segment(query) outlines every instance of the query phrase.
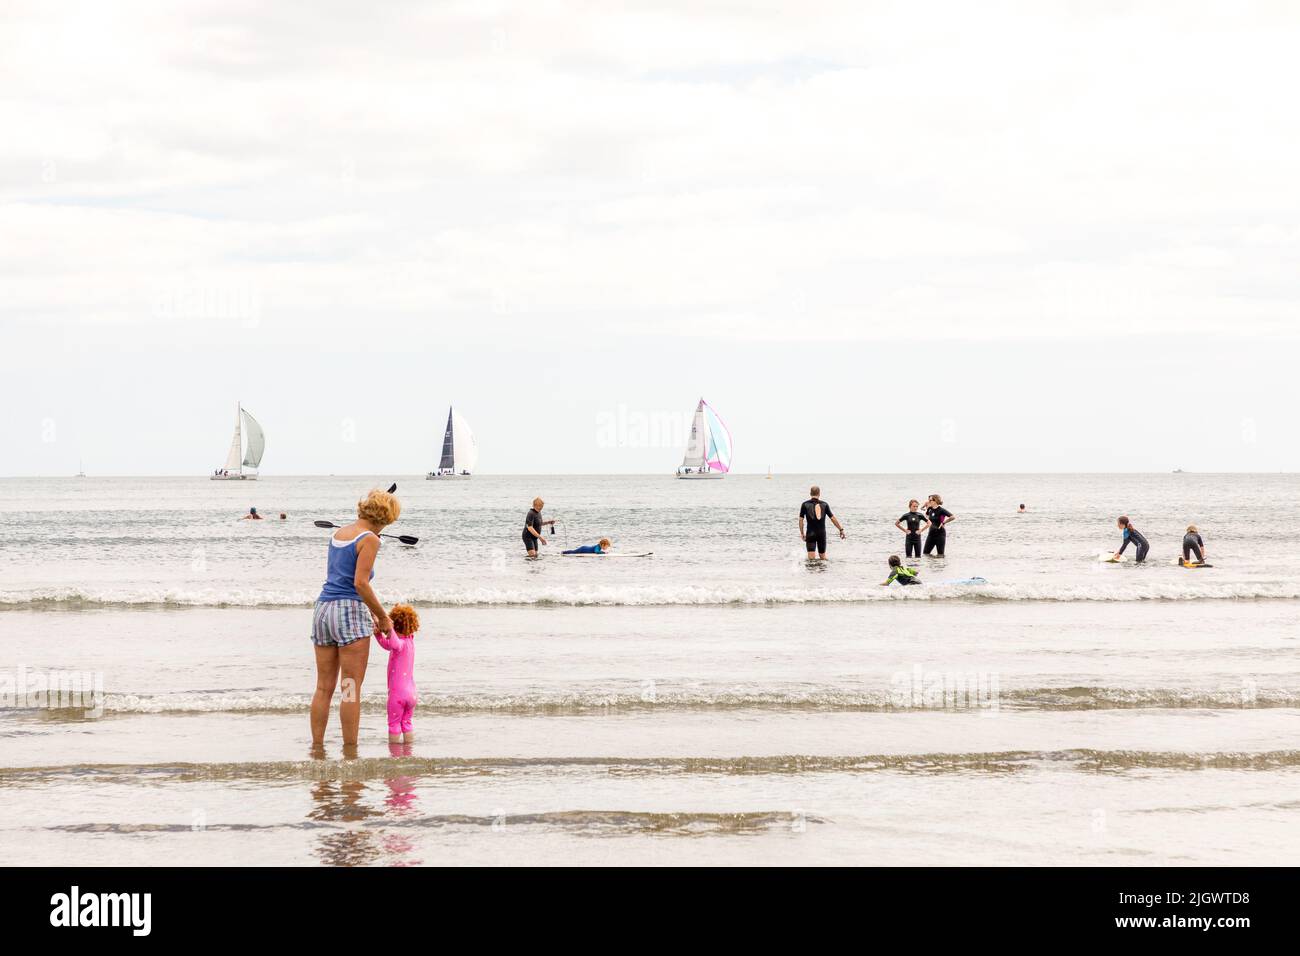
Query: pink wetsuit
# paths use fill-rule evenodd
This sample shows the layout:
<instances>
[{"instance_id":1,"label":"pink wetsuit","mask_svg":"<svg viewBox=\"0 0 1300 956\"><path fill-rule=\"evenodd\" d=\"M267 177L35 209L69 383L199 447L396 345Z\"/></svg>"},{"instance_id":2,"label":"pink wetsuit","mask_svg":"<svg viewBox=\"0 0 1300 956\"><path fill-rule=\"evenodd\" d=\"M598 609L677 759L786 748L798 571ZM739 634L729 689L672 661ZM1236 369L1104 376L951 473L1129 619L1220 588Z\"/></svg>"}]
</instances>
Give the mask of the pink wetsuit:
<instances>
[{"instance_id":1,"label":"pink wetsuit","mask_svg":"<svg viewBox=\"0 0 1300 956\"><path fill-rule=\"evenodd\" d=\"M417 693L413 675L414 665L414 637L401 635L391 630L387 635L377 635L376 639L381 647L389 651L388 676L388 687L389 691L387 707L388 723L388 732L393 735L412 732L412 719L417 700Z\"/></svg>"}]
</instances>

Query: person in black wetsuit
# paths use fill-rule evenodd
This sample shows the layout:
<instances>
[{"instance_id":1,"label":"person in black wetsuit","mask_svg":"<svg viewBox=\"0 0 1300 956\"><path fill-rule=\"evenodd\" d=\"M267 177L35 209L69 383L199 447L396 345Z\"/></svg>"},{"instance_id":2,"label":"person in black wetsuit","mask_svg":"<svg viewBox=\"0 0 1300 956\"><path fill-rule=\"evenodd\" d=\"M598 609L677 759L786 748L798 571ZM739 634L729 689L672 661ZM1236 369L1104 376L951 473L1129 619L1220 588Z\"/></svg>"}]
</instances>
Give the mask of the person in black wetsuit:
<instances>
[{"instance_id":1,"label":"person in black wetsuit","mask_svg":"<svg viewBox=\"0 0 1300 956\"><path fill-rule=\"evenodd\" d=\"M536 557L538 545L547 543L542 533L544 526L549 525L554 528L554 520L543 520L541 514L545 502L540 498L535 498L532 507L526 515L525 524L522 534L522 539L529 557Z\"/></svg>"},{"instance_id":2,"label":"person in black wetsuit","mask_svg":"<svg viewBox=\"0 0 1300 956\"><path fill-rule=\"evenodd\" d=\"M1122 543L1118 551L1113 555L1114 559L1118 560L1131 542L1136 547L1135 562L1140 563L1146 560L1149 549L1149 544L1147 540L1137 529L1133 527L1128 516L1120 516L1117 520L1117 525L1123 533Z\"/></svg>"},{"instance_id":3,"label":"person in black wetsuit","mask_svg":"<svg viewBox=\"0 0 1300 956\"><path fill-rule=\"evenodd\" d=\"M927 500L925 514L930 524L926 535L923 552L927 556L937 549L937 555L942 558L945 554L946 536L946 527L956 519L955 515L943 507L941 495L933 494Z\"/></svg>"},{"instance_id":4,"label":"person in black wetsuit","mask_svg":"<svg viewBox=\"0 0 1300 956\"><path fill-rule=\"evenodd\" d=\"M1205 545L1196 525L1192 524L1187 527L1182 546L1182 563L1186 564L1194 553L1195 556L1195 564L1204 563L1205 555Z\"/></svg>"},{"instance_id":5,"label":"person in black wetsuit","mask_svg":"<svg viewBox=\"0 0 1300 956\"><path fill-rule=\"evenodd\" d=\"M909 511L900 517L895 523L896 528L905 532L905 552L907 558L920 557L922 552L922 541L920 531L930 528L930 521L918 510L919 502L914 499L909 502Z\"/></svg>"},{"instance_id":6,"label":"person in black wetsuit","mask_svg":"<svg viewBox=\"0 0 1300 956\"><path fill-rule=\"evenodd\" d=\"M808 560L825 559L827 544L825 521L829 518L839 532L840 538L845 539L847 534L840 522L834 515L829 504L820 499L820 487L812 486L809 499L802 504L799 511L798 522L800 537L805 543Z\"/></svg>"}]
</instances>

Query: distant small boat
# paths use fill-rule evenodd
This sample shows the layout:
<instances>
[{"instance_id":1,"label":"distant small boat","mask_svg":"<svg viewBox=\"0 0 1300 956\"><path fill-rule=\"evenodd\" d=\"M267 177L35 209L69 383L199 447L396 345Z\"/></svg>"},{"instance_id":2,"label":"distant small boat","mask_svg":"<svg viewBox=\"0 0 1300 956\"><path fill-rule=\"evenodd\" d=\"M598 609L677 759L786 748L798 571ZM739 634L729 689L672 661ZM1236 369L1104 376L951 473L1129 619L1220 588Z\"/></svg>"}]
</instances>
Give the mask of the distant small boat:
<instances>
[{"instance_id":1,"label":"distant small boat","mask_svg":"<svg viewBox=\"0 0 1300 956\"><path fill-rule=\"evenodd\" d=\"M238 402L235 427L229 451L224 466L209 476L211 480L255 480L258 476L256 471L263 457L265 445L265 435L260 425Z\"/></svg>"},{"instance_id":2,"label":"distant small boat","mask_svg":"<svg viewBox=\"0 0 1300 956\"><path fill-rule=\"evenodd\" d=\"M86 474L84 470L84 466L81 460L79 458L79 470L75 477L80 478L87 478Z\"/></svg>"},{"instance_id":3,"label":"distant small boat","mask_svg":"<svg viewBox=\"0 0 1300 956\"><path fill-rule=\"evenodd\" d=\"M475 437L467 421L450 406L445 430L439 467L436 471L431 471L426 474L426 480L440 479L470 478L477 463L478 451Z\"/></svg>"},{"instance_id":4,"label":"distant small boat","mask_svg":"<svg viewBox=\"0 0 1300 956\"><path fill-rule=\"evenodd\" d=\"M1183 469L1179 468L1173 470L1174 475L1175 474L1180 474L1185 473Z\"/></svg>"},{"instance_id":5,"label":"distant small boat","mask_svg":"<svg viewBox=\"0 0 1300 956\"><path fill-rule=\"evenodd\" d=\"M771 466L769 466L766 478L768 479L766 480L771 480L773 476L772 473Z\"/></svg>"},{"instance_id":6,"label":"distant small boat","mask_svg":"<svg viewBox=\"0 0 1300 956\"><path fill-rule=\"evenodd\" d=\"M696 408L685 456L675 476L680 479L721 479L730 470L733 453L733 445L730 432L716 412L702 397Z\"/></svg>"}]
</instances>

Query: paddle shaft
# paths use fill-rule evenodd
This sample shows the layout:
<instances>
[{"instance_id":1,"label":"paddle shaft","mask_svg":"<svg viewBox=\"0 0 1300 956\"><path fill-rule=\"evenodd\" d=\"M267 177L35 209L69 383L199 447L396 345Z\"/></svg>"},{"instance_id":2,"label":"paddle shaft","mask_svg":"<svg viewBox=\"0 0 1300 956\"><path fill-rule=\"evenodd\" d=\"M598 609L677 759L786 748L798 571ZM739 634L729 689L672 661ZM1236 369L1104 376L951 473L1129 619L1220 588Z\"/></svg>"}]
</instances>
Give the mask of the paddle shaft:
<instances>
[{"instance_id":1,"label":"paddle shaft","mask_svg":"<svg viewBox=\"0 0 1300 956\"><path fill-rule=\"evenodd\" d=\"M402 543L412 545L417 544L419 540L418 537L406 535L394 535L386 533L379 533L379 536L398 540ZM316 520L314 523L316 527L337 529L343 527L332 522L324 520Z\"/></svg>"}]
</instances>

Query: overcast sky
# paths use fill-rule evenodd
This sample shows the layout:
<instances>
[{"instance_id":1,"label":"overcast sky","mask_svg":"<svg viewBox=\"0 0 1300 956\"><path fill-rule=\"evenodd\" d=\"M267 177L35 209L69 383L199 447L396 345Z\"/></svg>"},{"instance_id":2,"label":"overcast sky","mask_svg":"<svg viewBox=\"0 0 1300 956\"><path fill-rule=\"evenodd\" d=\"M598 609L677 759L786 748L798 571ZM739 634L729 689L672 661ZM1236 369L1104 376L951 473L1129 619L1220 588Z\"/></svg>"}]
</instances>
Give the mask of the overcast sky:
<instances>
[{"instance_id":1,"label":"overcast sky","mask_svg":"<svg viewBox=\"0 0 1300 956\"><path fill-rule=\"evenodd\" d=\"M475 425L483 472L670 472L682 458L681 421L705 395L733 429L738 471L1300 470L1295 388L1300 290L1300 8L1292 4L591 2L9 3L0 6L0 390L0 474L97 474L205 474L222 463L240 400L268 433L263 473L420 473L434 465L449 402Z\"/></svg>"}]
</instances>

